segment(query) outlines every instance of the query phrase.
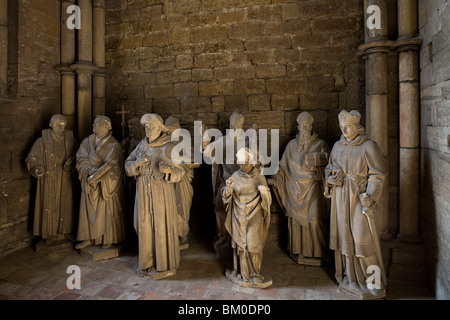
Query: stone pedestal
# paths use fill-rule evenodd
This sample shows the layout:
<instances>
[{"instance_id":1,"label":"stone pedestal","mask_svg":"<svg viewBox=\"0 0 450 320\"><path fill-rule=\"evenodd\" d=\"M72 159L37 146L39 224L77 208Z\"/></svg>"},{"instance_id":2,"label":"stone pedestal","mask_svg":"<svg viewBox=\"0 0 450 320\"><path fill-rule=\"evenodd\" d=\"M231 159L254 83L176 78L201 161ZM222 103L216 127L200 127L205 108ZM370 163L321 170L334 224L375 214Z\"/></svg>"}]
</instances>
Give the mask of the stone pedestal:
<instances>
[{"instance_id":1,"label":"stone pedestal","mask_svg":"<svg viewBox=\"0 0 450 320\"><path fill-rule=\"evenodd\" d=\"M260 288L263 289L268 287L272 285L272 277L263 275L264 279L262 282L245 281L237 275L233 275L233 270L227 268L225 276L230 280L242 287L256 288Z\"/></svg>"},{"instance_id":2,"label":"stone pedestal","mask_svg":"<svg viewBox=\"0 0 450 320\"><path fill-rule=\"evenodd\" d=\"M315 266L322 266L323 262L322 259L316 258L311 258L305 257L298 255L290 254L291 258L298 264L300 265Z\"/></svg>"},{"instance_id":3,"label":"stone pedestal","mask_svg":"<svg viewBox=\"0 0 450 320\"><path fill-rule=\"evenodd\" d=\"M156 271L157 270L153 268L150 270L143 270L139 269L137 270L137 274L142 277L148 278L154 280L159 280L172 276L176 274L176 269L172 270L164 271L160 272Z\"/></svg>"},{"instance_id":4,"label":"stone pedestal","mask_svg":"<svg viewBox=\"0 0 450 320\"><path fill-rule=\"evenodd\" d=\"M114 245L107 249L104 249L100 246L94 246L92 245L87 247L80 250L80 255L86 257L90 260L95 261L105 260L108 259L112 259L120 256L122 250L122 246L120 245Z\"/></svg>"},{"instance_id":5,"label":"stone pedestal","mask_svg":"<svg viewBox=\"0 0 450 320\"><path fill-rule=\"evenodd\" d=\"M339 285L339 289L343 292L357 299L362 300L375 300L382 299L386 297L386 293L383 289L378 295L373 295L372 293L368 292L362 292L358 290L352 289L350 285L342 283L340 284Z\"/></svg>"}]
</instances>

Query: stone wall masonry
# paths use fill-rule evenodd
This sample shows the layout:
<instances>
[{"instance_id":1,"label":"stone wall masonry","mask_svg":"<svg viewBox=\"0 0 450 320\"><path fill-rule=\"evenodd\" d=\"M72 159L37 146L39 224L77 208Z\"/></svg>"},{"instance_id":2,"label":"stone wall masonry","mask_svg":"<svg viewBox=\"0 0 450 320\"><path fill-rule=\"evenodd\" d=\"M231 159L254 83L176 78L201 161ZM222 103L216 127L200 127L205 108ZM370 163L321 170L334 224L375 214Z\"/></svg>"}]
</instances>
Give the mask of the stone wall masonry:
<instances>
[{"instance_id":1,"label":"stone wall masonry","mask_svg":"<svg viewBox=\"0 0 450 320\"><path fill-rule=\"evenodd\" d=\"M0 100L0 156L2 160L0 166L0 256L4 255L29 245L33 242L32 225L34 208L35 182L26 169L25 159L34 142L48 126L51 115L61 112L60 105L60 75L55 68L60 62L60 49L59 34L60 30L59 1L51 0L42 1L18 1L15 6L8 7L8 29L16 30L8 48L8 64L14 64L17 72L9 81L9 96Z\"/></svg>"},{"instance_id":2,"label":"stone wall masonry","mask_svg":"<svg viewBox=\"0 0 450 320\"><path fill-rule=\"evenodd\" d=\"M279 128L285 142L295 135L286 119L303 110L314 112L320 110L327 114L332 110L363 108L363 89L364 73L363 62L355 55L355 49L363 40L362 7L359 1L350 0L326 1L234 0L204 1L184 0L134 1L112 1L106 1L106 33L107 67L111 73L107 80L107 114L111 115L115 126L120 126L120 119L114 115L121 104L128 105L132 116L140 116L142 112L156 112L165 118L171 114L180 118L182 126L192 126L193 115L201 113L214 113L238 111L250 116L262 128L263 124ZM317 128L331 144L341 135L336 129L337 119L318 123ZM269 111L276 113L277 117L265 119L264 114ZM224 121L221 131L229 125ZM141 108L143 100L148 108Z\"/></svg>"},{"instance_id":3,"label":"stone wall masonry","mask_svg":"<svg viewBox=\"0 0 450 320\"><path fill-rule=\"evenodd\" d=\"M450 103L450 71L448 62L450 58L450 3L446 1L429 1L419 0L419 18L420 34L423 39L420 63L421 81L420 85L421 95L421 226L426 252L426 262L429 287L438 299L450 299L450 284L448 280L450 272L450 257L449 253L450 243L449 233L450 221L450 170L450 119L449 115Z\"/></svg>"}]
</instances>

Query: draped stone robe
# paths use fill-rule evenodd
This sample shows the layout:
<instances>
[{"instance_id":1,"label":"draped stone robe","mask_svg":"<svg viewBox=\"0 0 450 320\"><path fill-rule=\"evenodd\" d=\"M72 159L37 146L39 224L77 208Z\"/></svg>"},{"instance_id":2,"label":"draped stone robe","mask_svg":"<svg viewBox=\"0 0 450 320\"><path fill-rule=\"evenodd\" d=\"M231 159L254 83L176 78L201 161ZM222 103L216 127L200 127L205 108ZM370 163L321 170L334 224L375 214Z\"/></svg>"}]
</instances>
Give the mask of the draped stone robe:
<instances>
[{"instance_id":1,"label":"draped stone robe","mask_svg":"<svg viewBox=\"0 0 450 320\"><path fill-rule=\"evenodd\" d=\"M134 211L134 225L138 235L139 249L139 269L146 270L153 267L159 272L177 269L180 261L179 243L177 226L178 220L176 189L175 184L181 181L185 173L183 168L173 163L171 159L171 153L174 146L169 135L163 134L160 138L150 144L145 137L125 161L125 169L128 176L136 177L136 193ZM160 163L165 163L171 167L172 173L168 175L161 172L159 168ZM136 166L136 161L144 156L149 157L151 161L142 167Z\"/></svg>"},{"instance_id":2,"label":"draped stone robe","mask_svg":"<svg viewBox=\"0 0 450 320\"><path fill-rule=\"evenodd\" d=\"M327 243L328 239L327 220L327 199L323 196L324 188L324 170L326 163L322 166L312 167L305 166L305 156L310 153L323 152L329 153L329 149L327 143L315 134L311 138L309 148L299 150L300 146L298 137L290 141L287 146L280 162L279 170L274 177L274 193L285 212L288 219L289 238L288 241L288 250L293 254L298 254L306 257L323 258L326 256Z\"/></svg>"},{"instance_id":3,"label":"draped stone robe","mask_svg":"<svg viewBox=\"0 0 450 320\"><path fill-rule=\"evenodd\" d=\"M42 131L42 136L36 140L26 159L27 168L32 175L36 177L34 172L36 168L41 168L44 173L43 177L38 178L36 194L33 231L34 235L40 236L44 239L61 234L69 234L73 232L73 190L72 185L73 181L71 172L64 170L64 163L72 165L78 145L73 136L73 132L69 130L65 130L61 139L59 139L53 134L52 129L47 129Z\"/></svg>"},{"instance_id":4,"label":"draped stone robe","mask_svg":"<svg viewBox=\"0 0 450 320\"><path fill-rule=\"evenodd\" d=\"M204 153L205 158L212 162L212 180L214 209L216 217L216 224L217 238L214 244L215 248L219 255L227 256L230 250L231 241L230 236L225 227L226 212L223 203L221 191L224 186L227 179L231 177L233 173L237 172L240 168L237 163L236 154L238 150L237 144L234 140L232 135L225 135L211 143L205 148ZM248 137L245 138L245 143L248 144Z\"/></svg>"},{"instance_id":5,"label":"draped stone robe","mask_svg":"<svg viewBox=\"0 0 450 320\"><path fill-rule=\"evenodd\" d=\"M261 274L262 255L264 247L268 234L268 230L270 222L270 208L272 200L270 192L265 177L258 172L258 169L255 168L248 174L240 170L234 173L231 177L233 180L233 187L232 192L227 186L223 187L221 191L223 200L227 214L225 224L226 229L232 237L232 246L235 250L235 255L240 255L240 266L242 274L245 280L248 280L249 275L244 275L244 270L252 270L257 274Z\"/></svg>"},{"instance_id":6,"label":"draped stone robe","mask_svg":"<svg viewBox=\"0 0 450 320\"><path fill-rule=\"evenodd\" d=\"M181 166L185 172L180 182L176 184L176 198L178 214L178 233L181 241L187 241L187 238L190 231L189 223L191 206L194 193L194 190L191 183L193 179L194 175L193 169L186 165L182 164Z\"/></svg>"},{"instance_id":7,"label":"draped stone robe","mask_svg":"<svg viewBox=\"0 0 450 320\"><path fill-rule=\"evenodd\" d=\"M119 243L125 240L123 193L123 154L121 145L110 133L96 144L96 135L92 134L88 138L84 139L77 153L77 168L82 189L77 240L81 241L90 240L94 240L94 244L102 244L106 245ZM93 174L101 181L92 187L88 181L89 176Z\"/></svg>"},{"instance_id":8,"label":"draped stone robe","mask_svg":"<svg viewBox=\"0 0 450 320\"><path fill-rule=\"evenodd\" d=\"M327 170L331 170L336 164L343 170L343 181L341 186L329 186L329 193L331 197L330 230L330 249L335 250L337 255L336 262L336 275L339 281L343 281L344 275L348 277L350 282L358 283L364 288L367 275L367 267L371 265L383 266L383 261L377 261L376 248L380 243L375 243L367 217L363 213L363 209L359 195L364 192L371 195L374 201L371 207L376 221L382 199L382 189L385 182L384 165L378 145L364 134L351 141L347 141L344 136L335 144L332 150Z\"/></svg>"}]
</instances>

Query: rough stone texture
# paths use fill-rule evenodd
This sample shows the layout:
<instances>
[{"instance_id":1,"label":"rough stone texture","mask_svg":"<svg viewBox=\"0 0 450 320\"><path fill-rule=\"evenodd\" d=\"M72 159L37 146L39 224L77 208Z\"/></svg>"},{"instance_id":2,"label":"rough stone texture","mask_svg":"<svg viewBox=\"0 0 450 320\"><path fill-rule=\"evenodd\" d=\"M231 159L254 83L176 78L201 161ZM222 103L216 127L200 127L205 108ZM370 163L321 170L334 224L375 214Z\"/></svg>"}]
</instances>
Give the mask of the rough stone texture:
<instances>
[{"instance_id":1,"label":"rough stone texture","mask_svg":"<svg viewBox=\"0 0 450 320\"><path fill-rule=\"evenodd\" d=\"M59 1L45 0L40 2L30 1L7 1L17 5L8 7L8 31L10 38L8 44L8 98L0 100L0 156L2 160L0 166L0 256L7 254L30 244L33 239L31 230L34 207L35 182L30 177L26 169L24 160L33 143L40 135L41 130L47 128L51 115L60 112L60 77L54 67L59 64L60 57L59 50Z\"/></svg>"},{"instance_id":2,"label":"rough stone texture","mask_svg":"<svg viewBox=\"0 0 450 320\"><path fill-rule=\"evenodd\" d=\"M419 20L420 34L423 39L420 62L421 76L421 181L421 227L426 253L427 278L428 283L438 299L450 299L450 294L450 234L450 174L450 143L449 139L450 135L449 105L450 101L450 68L448 62L450 58L450 3L446 1L431 1L419 0Z\"/></svg>"},{"instance_id":3,"label":"rough stone texture","mask_svg":"<svg viewBox=\"0 0 450 320\"><path fill-rule=\"evenodd\" d=\"M295 132L285 130L291 123L289 117L295 117L302 110L316 111L323 110L328 115L330 110L362 108L363 91L356 88L362 88L363 78L363 62L353 51L362 41L365 31L361 28L363 15L361 3L352 0L324 1L273 1L267 0L237 1L163 1L106 1L106 37L107 63L111 76L107 78L107 114L113 115L121 104L130 105L131 116L139 116L144 112L158 112L164 118L172 113L188 126L193 126L187 123L200 113L241 112L276 112L277 116L258 124L262 127L267 124L280 129L282 141L287 141L295 136ZM330 130L330 122L320 122L320 131L332 145L339 137L340 133ZM135 94L125 94L126 87L140 87ZM141 104L143 100L153 107L148 109L132 107ZM112 120L120 126L120 120ZM285 118L280 124L279 117Z\"/></svg>"}]
</instances>

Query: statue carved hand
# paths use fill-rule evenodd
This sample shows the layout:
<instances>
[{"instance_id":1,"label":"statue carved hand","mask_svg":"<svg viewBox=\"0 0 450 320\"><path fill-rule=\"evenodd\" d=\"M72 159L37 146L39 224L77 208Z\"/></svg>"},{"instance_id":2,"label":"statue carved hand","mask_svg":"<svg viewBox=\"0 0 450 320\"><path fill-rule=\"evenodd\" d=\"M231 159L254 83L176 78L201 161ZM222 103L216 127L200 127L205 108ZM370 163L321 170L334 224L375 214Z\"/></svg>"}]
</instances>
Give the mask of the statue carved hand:
<instances>
[{"instance_id":1,"label":"statue carved hand","mask_svg":"<svg viewBox=\"0 0 450 320\"><path fill-rule=\"evenodd\" d=\"M97 170L96 168L92 167L90 169L89 167L87 174L88 172L88 176L92 176Z\"/></svg>"},{"instance_id":2,"label":"statue carved hand","mask_svg":"<svg viewBox=\"0 0 450 320\"><path fill-rule=\"evenodd\" d=\"M162 173L169 174L172 172L171 168L167 163L163 162L162 161L159 165L159 168Z\"/></svg>"},{"instance_id":3,"label":"statue carved hand","mask_svg":"<svg viewBox=\"0 0 450 320\"><path fill-rule=\"evenodd\" d=\"M136 162L136 166L141 167L145 165L150 162L150 158L146 156L139 158Z\"/></svg>"},{"instance_id":4,"label":"statue carved hand","mask_svg":"<svg viewBox=\"0 0 450 320\"><path fill-rule=\"evenodd\" d=\"M34 175L38 178L40 178L44 176L44 170L42 168L38 167L34 169Z\"/></svg>"},{"instance_id":5,"label":"statue carved hand","mask_svg":"<svg viewBox=\"0 0 450 320\"><path fill-rule=\"evenodd\" d=\"M342 169L333 167L332 169L327 169L326 172L326 180L328 184L332 185L341 186L344 178L344 175Z\"/></svg>"},{"instance_id":6,"label":"statue carved hand","mask_svg":"<svg viewBox=\"0 0 450 320\"><path fill-rule=\"evenodd\" d=\"M96 180L93 175L92 175L88 177L87 182L90 184L88 185L94 186L99 182L97 181Z\"/></svg>"},{"instance_id":7,"label":"statue carved hand","mask_svg":"<svg viewBox=\"0 0 450 320\"><path fill-rule=\"evenodd\" d=\"M230 178L226 180L226 184L228 189L231 190L233 189L234 182L232 178Z\"/></svg>"},{"instance_id":8,"label":"statue carved hand","mask_svg":"<svg viewBox=\"0 0 450 320\"><path fill-rule=\"evenodd\" d=\"M367 208L370 208L373 202L373 199L371 195L367 193L363 193L359 195L361 202L362 205Z\"/></svg>"},{"instance_id":9,"label":"statue carved hand","mask_svg":"<svg viewBox=\"0 0 450 320\"><path fill-rule=\"evenodd\" d=\"M72 165L68 163L65 163L63 167L64 171L69 172L73 171L72 170Z\"/></svg>"}]
</instances>

